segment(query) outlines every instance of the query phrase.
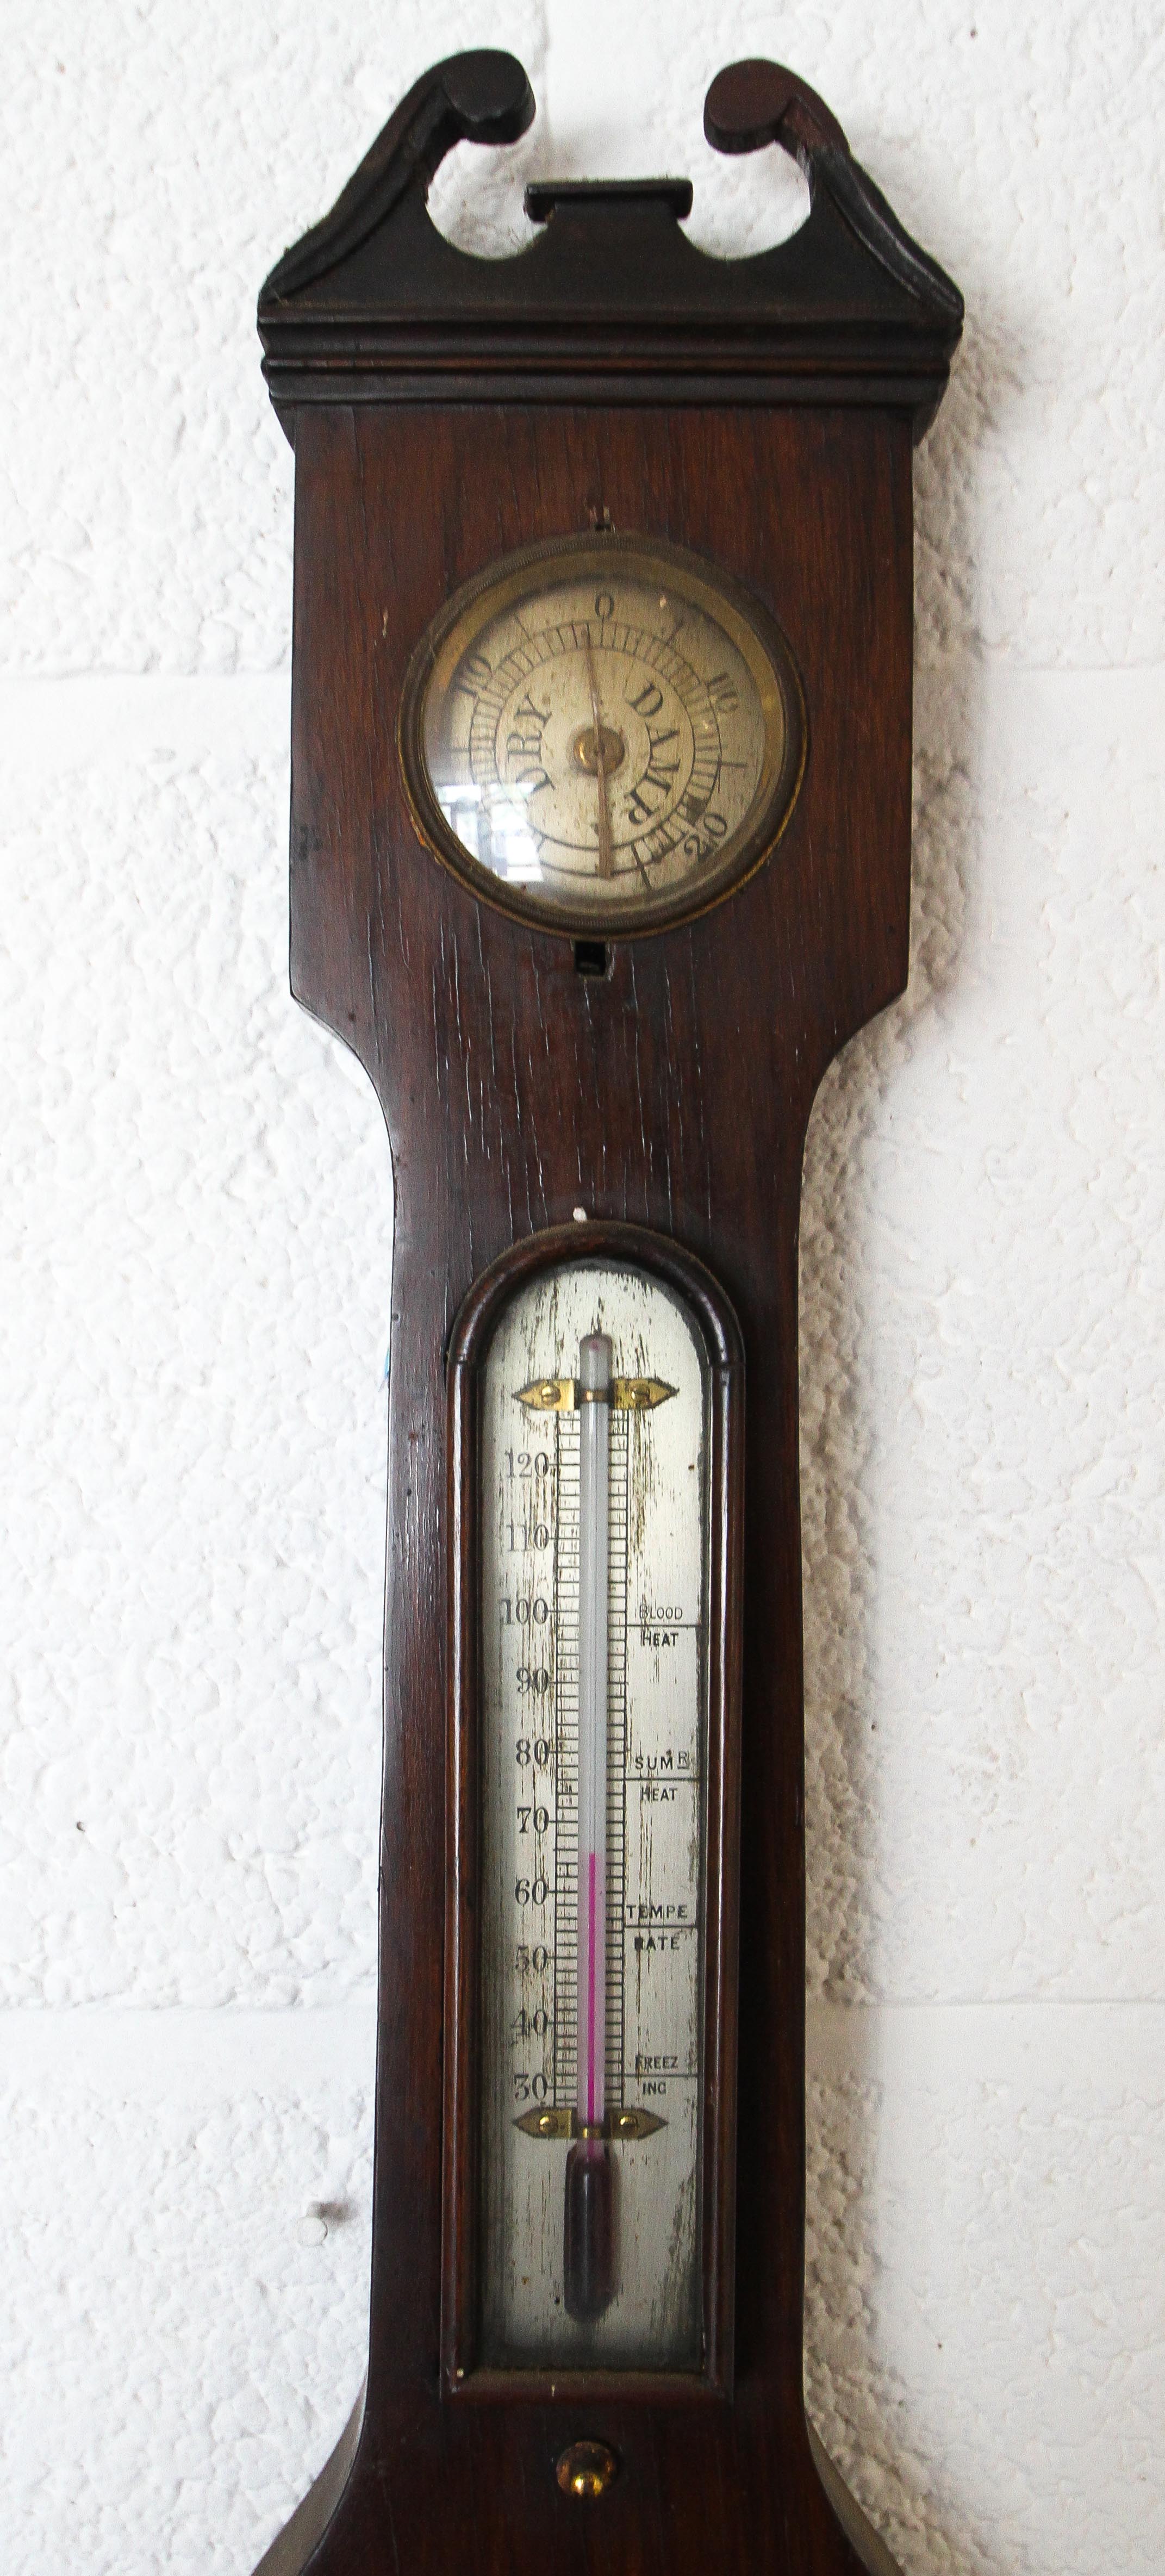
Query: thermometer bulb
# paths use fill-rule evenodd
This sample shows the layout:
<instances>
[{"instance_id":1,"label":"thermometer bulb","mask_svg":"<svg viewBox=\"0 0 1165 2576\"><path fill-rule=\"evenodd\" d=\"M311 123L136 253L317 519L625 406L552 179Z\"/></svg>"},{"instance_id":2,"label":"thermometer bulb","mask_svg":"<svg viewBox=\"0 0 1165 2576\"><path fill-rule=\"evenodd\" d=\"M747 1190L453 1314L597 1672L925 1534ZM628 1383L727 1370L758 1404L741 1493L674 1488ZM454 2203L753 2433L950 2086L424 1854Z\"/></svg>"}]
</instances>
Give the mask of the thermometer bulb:
<instances>
[{"instance_id":1,"label":"thermometer bulb","mask_svg":"<svg viewBox=\"0 0 1165 2576\"><path fill-rule=\"evenodd\" d=\"M612 1390L612 1342L606 1334L592 1333L580 1341L578 1381L580 1427L578 1734L577 2119L579 2134L568 2155L565 2180L564 2295L567 2312L579 2322L592 2323L607 2310L615 2290L614 2169L605 2139L607 1754L609 1640L610 1405Z\"/></svg>"},{"instance_id":2,"label":"thermometer bulb","mask_svg":"<svg viewBox=\"0 0 1165 2576\"><path fill-rule=\"evenodd\" d=\"M564 2227L564 2302L574 2321L585 2324L597 2321L609 2306L615 2291L615 2173L609 2148L603 2139L581 2138L571 2145L566 2164Z\"/></svg>"}]
</instances>

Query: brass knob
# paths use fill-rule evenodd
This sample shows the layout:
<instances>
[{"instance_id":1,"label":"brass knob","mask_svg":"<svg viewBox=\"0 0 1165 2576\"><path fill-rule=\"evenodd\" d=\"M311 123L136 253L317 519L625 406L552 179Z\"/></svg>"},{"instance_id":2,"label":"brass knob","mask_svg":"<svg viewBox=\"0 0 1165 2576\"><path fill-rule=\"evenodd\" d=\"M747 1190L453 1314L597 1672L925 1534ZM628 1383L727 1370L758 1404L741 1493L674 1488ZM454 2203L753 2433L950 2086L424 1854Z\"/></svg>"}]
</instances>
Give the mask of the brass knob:
<instances>
[{"instance_id":1,"label":"brass knob","mask_svg":"<svg viewBox=\"0 0 1165 2576\"><path fill-rule=\"evenodd\" d=\"M582 2439L567 2446L556 2463L556 2480L564 2493L583 2499L596 2499L605 2493L617 2475L619 2465L616 2453L604 2442Z\"/></svg>"}]
</instances>

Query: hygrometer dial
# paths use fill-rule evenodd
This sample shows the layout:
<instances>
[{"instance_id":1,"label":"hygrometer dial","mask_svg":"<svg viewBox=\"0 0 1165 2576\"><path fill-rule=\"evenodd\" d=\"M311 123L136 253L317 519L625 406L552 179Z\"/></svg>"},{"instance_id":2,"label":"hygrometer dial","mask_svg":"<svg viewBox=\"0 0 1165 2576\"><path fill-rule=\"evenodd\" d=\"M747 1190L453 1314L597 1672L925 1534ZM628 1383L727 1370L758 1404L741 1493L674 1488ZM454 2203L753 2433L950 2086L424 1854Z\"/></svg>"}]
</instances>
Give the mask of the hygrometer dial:
<instances>
[{"instance_id":1,"label":"hygrometer dial","mask_svg":"<svg viewBox=\"0 0 1165 2576\"><path fill-rule=\"evenodd\" d=\"M472 888L520 917L575 933L647 932L705 909L758 866L780 833L797 792L805 753L801 696L788 645L762 607L712 564L654 540L601 534L529 548L498 563L456 595L427 634L411 665L402 706L401 754L413 811L424 837Z\"/></svg>"}]
</instances>

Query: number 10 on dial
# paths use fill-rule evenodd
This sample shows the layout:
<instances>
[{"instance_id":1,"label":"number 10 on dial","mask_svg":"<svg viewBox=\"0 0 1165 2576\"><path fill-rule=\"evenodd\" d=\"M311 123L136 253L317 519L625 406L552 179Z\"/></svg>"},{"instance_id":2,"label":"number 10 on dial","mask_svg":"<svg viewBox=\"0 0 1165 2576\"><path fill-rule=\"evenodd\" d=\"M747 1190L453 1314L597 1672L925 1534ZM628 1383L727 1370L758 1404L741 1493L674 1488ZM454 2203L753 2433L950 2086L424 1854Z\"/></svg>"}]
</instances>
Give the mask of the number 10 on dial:
<instances>
[{"instance_id":1,"label":"number 10 on dial","mask_svg":"<svg viewBox=\"0 0 1165 2576\"><path fill-rule=\"evenodd\" d=\"M719 1318L644 1265L590 1258L551 1265L506 1296L453 1377L454 1519L464 1498L479 1540L453 1612L462 1647L454 1739L457 1904L448 2059L446 2359L454 2389L500 2372L687 2374L696 2389L724 2379L730 2272L725 2122L732 2116L728 1953L736 1836L731 1808L731 1608L725 1539L731 1465L726 1403L736 1363Z\"/></svg>"}]
</instances>

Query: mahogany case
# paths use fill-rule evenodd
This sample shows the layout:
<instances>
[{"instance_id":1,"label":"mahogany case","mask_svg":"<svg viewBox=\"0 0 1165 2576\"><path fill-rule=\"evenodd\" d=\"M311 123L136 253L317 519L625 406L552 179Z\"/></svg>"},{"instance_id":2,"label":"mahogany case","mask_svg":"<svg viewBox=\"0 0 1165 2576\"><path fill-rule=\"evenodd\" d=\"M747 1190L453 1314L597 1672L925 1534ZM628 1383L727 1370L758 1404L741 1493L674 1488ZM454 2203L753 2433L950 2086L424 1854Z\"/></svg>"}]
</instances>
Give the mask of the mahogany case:
<instances>
[{"instance_id":1,"label":"mahogany case","mask_svg":"<svg viewBox=\"0 0 1165 2576\"><path fill-rule=\"evenodd\" d=\"M792 239L749 260L711 260L685 238L686 181L531 187L535 243L512 259L472 259L438 235L424 207L432 171L455 140L513 141L534 112L525 73L509 55L480 52L442 63L411 91L333 210L271 273L258 307L268 384L296 454L290 967L295 997L356 1052L378 1092L391 1141L394 1193L379 2021L370 2359L364 2412L263 2566L324 2576L501 2576L553 2564L567 2576L841 2575L892 2564L806 2427L802 2388L804 2148L804 1897L801 1588L797 1437L797 1232L805 1125L823 1071L849 1037L903 989L908 963L912 654L912 446L940 401L963 312L957 290L902 231L819 99L777 65L737 64L712 83L705 129L721 150L795 149L810 180L811 214ZM739 2059L735 2120L716 2134L735 2187L735 2277L718 2288L719 2397L697 2408L666 2387L510 2385L476 2408L458 2400L442 2367L442 2293L457 2265L458 2171L441 2162L457 2085L457 1925L472 1894L472 1818L459 1809L456 1749L472 1678L472 1528L450 1471L448 1362L454 1321L495 1264L539 1259L582 1204L602 1243L644 1228L682 1265L704 1265L739 1327L734 1500L724 1535L724 1583L742 1608L729 1688L734 1769L716 1875L726 1950L723 2040ZM705 554L747 586L788 638L805 694L804 783L778 847L746 884L695 921L607 943L600 973L580 971L572 937L524 926L472 896L417 838L397 756L397 714L409 656L451 591L508 550L608 523ZM620 2474L597 2502L564 2495L553 2470L565 2443L588 2436L614 2448Z\"/></svg>"}]
</instances>

